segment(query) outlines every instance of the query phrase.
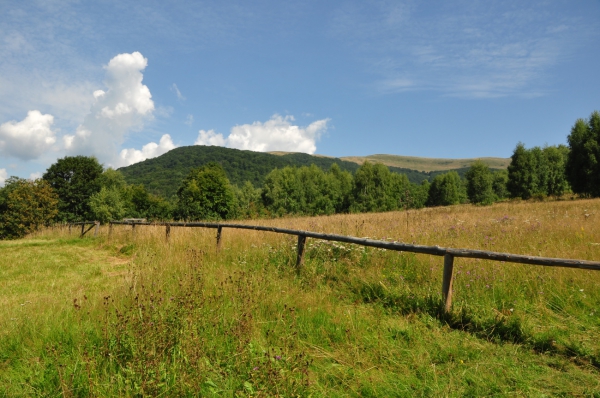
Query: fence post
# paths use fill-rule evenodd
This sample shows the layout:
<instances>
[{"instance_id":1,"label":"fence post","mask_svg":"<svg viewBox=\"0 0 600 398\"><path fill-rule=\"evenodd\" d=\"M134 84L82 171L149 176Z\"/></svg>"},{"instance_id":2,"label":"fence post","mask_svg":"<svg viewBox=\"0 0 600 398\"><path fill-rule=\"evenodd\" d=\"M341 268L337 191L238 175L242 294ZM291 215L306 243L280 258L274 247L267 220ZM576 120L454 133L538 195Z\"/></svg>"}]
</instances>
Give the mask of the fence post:
<instances>
[{"instance_id":1,"label":"fence post","mask_svg":"<svg viewBox=\"0 0 600 398\"><path fill-rule=\"evenodd\" d=\"M451 310L452 300L453 268L454 257L452 254L446 253L444 256L443 282L442 289L442 295L444 303L444 311L447 313Z\"/></svg>"},{"instance_id":2,"label":"fence post","mask_svg":"<svg viewBox=\"0 0 600 398\"><path fill-rule=\"evenodd\" d=\"M98 235L99 227L100 223L99 221L95 221L95 228L94 237L97 237Z\"/></svg>"},{"instance_id":3,"label":"fence post","mask_svg":"<svg viewBox=\"0 0 600 398\"><path fill-rule=\"evenodd\" d=\"M304 235L298 235L297 253L296 270L299 275L304 262L304 254L305 250L306 236Z\"/></svg>"},{"instance_id":4,"label":"fence post","mask_svg":"<svg viewBox=\"0 0 600 398\"><path fill-rule=\"evenodd\" d=\"M85 223L82 223L81 226L81 233L80 238L83 237L84 233L84 231Z\"/></svg>"},{"instance_id":5,"label":"fence post","mask_svg":"<svg viewBox=\"0 0 600 398\"><path fill-rule=\"evenodd\" d=\"M220 225L217 229L216 243L217 245L217 252L220 251L221 246L222 228Z\"/></svg>"},{"instance_id":6,"label":"fence post","mask_svg":"<svg viewBox=\"0 0 600 398\"><path fill-rule=\"evenodd\" d=\"M136 226L134 221L132 224L132 238L136 237L135 236L135 228Z\"/></svg>"},{"instance_id":7,"label":"fence post","mask_svg":"<svg viewBox=\"0 0 600 398\"><path fill-rule=\"evenodd\" d=\"M170 224L166 224L166 241L168 242L170 238Z\"/></svg>"}]
</instances>

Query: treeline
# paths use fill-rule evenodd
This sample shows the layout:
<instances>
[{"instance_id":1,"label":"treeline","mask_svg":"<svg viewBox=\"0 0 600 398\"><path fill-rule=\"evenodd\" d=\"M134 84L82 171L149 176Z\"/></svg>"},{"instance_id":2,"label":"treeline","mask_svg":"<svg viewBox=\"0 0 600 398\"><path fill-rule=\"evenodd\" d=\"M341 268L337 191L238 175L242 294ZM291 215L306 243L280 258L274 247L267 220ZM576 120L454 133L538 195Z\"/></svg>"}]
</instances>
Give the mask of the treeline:
<instances>
[{"instance_id":1,"label":"treeline","mask_svg":"<svg viewBox=\"0 0 600 398\"><path fill-rule=\"evenodd\" d=\"M128 183L136 185L143 184L150 193L167 198L174 197L182 182L186 177L191 169L213 162L219 163L225 171L231 183L236 186L241 187L248 181L256 188L262 187L268 174L275 168L296 167L315 165L324 171L328 171L333 164L337 164L342 170L354 173L359 169L359 164L335 158L316 156L300 153L291 153L280 155L212 146L200 146L196 145L176 148L158 157L146 160L120 169ZM390 171L401 174L405 174L411 182L418 183L437 175L437 171L425 172L395 167L389 167ZM460 175L464 175L465 169L457 169Z\"/></svg>"},{"instance_id":2,"label":"treeline","mask_svg":"<svg viewBox=\"0 0 600 398\"><path fill-rule=\"evenodd\" d=\"M168 199L152 194L141 184L127 184L121 172L105 168L93 157L76 156L60 159L48 169L42 178L34 181L11 177L0 191L0 239L18 238L43 226L55 223L97 220L102 222L127 217L155 220L219 220L270 217L289 215L323 215L339 213L378 212L464 203L487 205L506 198L542 199L548 196L560 196L569 192L585 197L600 197L600 112L595 112L587 119L578 119L568 138L568 145L526 148L521 142L515 147L508 170L492 171L483 162L475 162L462 178L454 171L436 175L431 182L414 183L405 175L391 172L389 168L381 164L364 163L352 173L333 163L327 171L313 164L309 166L275 168L267 174L260 188L248 180L240 186L231 184L223 167L215 161L190 170L178 188L175 196Z\"/></svg>"}]
</instances>

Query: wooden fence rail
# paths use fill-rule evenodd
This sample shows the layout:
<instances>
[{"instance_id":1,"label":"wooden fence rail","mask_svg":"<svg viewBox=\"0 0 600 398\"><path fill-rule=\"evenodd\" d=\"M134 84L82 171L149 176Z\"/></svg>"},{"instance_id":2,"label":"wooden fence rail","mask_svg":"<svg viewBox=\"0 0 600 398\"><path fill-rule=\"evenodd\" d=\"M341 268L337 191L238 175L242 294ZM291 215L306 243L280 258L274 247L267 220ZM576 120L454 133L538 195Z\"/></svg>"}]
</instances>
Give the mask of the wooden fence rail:
<instances>
[{"instance_id":1,"label":"wooden fence rail","mask_svg":"<svg viewBox=\"0 0 600 398\"><path fill-rule=\"evenodd\" d=\"M82 237L93 228L95 227L94 235L95 237L98 235L99 225L100 225L99 221L85 221L83 222L79 222L69 223L68 225L69 229L69 233L71 231L71 227L75 225L81 225L81 230L80 237ZM91 225L88 229L84 231L86 225Z\"/></svg>"},{"instance_id":2,"label":"wooden fence rail","mask_svg":"<svg viewBox=\"0 0 600 398\"><path fill-rule=\"evenodd\" d=\"M307 238L347 243L396 251L440 256L444 256L444 263L442 289L442 294L445 311L449 311L452 303L453 266L455 257L475 258L496 261L509 262L544 266L574 268L600 271L600 262L580 260L520 255L515 254L467 249L448 248L436 246L428 246L376 240L332 234L326 234L300 230L241 224L200 222L155 222L110 221L109 226L109 237L112 233L112 225L131 225L134 232L136 225L165 226L166 230L166 238L169 239L171 227L212 228L217 229L217 249L221 248L222 230L226 228L243 229L279 233L298 236L296 270L300 272L304 259L304 254Z\"/></svg>"}]
</instances>

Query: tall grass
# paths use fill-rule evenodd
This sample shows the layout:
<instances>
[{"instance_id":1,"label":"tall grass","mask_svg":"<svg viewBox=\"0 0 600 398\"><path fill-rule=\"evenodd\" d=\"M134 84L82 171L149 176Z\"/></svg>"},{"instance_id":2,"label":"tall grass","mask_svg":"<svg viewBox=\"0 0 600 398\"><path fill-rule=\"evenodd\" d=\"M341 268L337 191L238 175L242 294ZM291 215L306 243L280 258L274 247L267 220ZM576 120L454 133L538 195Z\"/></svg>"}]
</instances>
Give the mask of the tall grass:
<instances>
[{"instance_id":1,"label":"tall grass","mask_svg":"<svg viewBox=\"0 0 600 398\"><path fill-rule=\"evenodd\" d=\"M600 325L598 272L503 263L459 258L455 261L454 306L449 316L440 311L442 259L308 239L303 272L294 273L296 237L260 232L224 229L221 250L217 253L214 230L173 227L167 243L164 227L115 227L109 240L106 226L97 239L72 239L66 230L48 230L21 242L0 244L2 267L14 271L2 274L3 281L13 281L13 288L1 290L6 309L0 314L4 332L0 344L0 384L4 395L147 396L331 396L600 395L600 351L597 340ZM599 200L502 204L486 207L460 206L404 212L263 220L259 224L414 243L590 260L600 260ZM40 268L42 280L55 279L63 286L59 293L47 294L48 286L25 277ZM17 264L13 259L29 251L29 245L40 245L39 257ZM53 260L57 256L71 251L85 254ZM31 307L19 305L28 296Z\"/></svg>"}]
</instances>

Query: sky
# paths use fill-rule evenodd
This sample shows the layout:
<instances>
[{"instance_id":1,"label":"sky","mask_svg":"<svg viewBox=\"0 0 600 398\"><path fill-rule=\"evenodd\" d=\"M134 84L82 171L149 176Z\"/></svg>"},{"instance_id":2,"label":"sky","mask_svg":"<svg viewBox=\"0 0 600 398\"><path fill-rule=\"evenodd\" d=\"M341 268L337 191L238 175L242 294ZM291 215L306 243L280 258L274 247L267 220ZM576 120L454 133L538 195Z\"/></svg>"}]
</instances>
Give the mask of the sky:
<instances>
[{"instance_id":1,"label":"sky","mask_svg":"<svg viewBox=\"0 0 600 398\"><path fill-rule=\"evenodd\" d=\"M600 109L600 39L600 0L556 1L401 1L212 1L42 0L0 1L0 169L0 187L8 177L38 178L59 158L77 155L95 156L106 167L121 167L160 155L178 146L213 145L258 151L291 151L340 157L385 154L443 158L510 157L518 141L529 147L564 144L574 122Z\"/></svg>"}]
</instances>

